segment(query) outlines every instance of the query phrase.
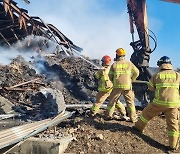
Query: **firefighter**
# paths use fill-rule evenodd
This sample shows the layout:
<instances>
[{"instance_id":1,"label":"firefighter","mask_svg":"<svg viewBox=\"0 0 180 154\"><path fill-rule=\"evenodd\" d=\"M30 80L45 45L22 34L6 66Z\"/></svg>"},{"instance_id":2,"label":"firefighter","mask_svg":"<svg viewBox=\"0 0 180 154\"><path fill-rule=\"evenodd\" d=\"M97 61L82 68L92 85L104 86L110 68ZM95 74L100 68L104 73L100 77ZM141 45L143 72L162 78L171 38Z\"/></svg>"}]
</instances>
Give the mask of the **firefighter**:
<instances>
[{"instance_id":1,"label":"firefighter","mask_svg":"<svg viewBox=\"0 0 180 154\"><path fill-rule=\"evenodd\" d=\"M132 62L125 60L126 51L122 48L120 48L116 50L116 60L112 65L109 72L109 78L113 83L113 91L112 91L110 96L109 97L109 101L107 113L107 116L112 117L113 115L114 106L117 105L116 103L120 96L123 95L127 105L127 111L131 122L136 122L137 117L134 102L134 93L132 89L132 82L135 81L139 74L139 71Z\"/></svg>"},{"instance_id":2,"label":"firefighter","mask_svg":"<svg viewBox=\"0 0 180 154\"><path fill-rule=\"evenodd\" d=\"M113 83L109 80L108 72L109 73L111 62L111 57L107 55L105 55L104 57L103 55L101 62L102 60L102 68L97 71L95 75L95 77L99 80L98 91L98 92L96 96L96 100L92 107L92 113L94 117L98 112L99 114L99 109L103 102L107 99L111 92L113 87ZM117 108L122 115L121 118L127 119L125 108L122 103L118 100L117 103ZM115 110L115 105L114 108Z\"/></svg>"},{"instance_id":3,"label":"firefighter","mask_svg":"<svg viewBox=\"0 0 180 154\"><path fill-rule=\"evenodd\" d=\"M166 56L163 56L158 60L157 64L159 67L159 72L154 75L150 80L148 86L150 90L155 91L155 96L152 103L149 103L147 107L143 110L139 120L137 122L133 128L141 132L143 132L144 129L147 123L154 117L160 114L160 113L164 113L166 118L168 135L169 141L169 148L171 149L175 149L178 147L179 127L178 123L179 119L179 115L180 99L179 100L180 75L178 72L174 71L171 62L170 58Z\"/></svg>"}]
</instances>

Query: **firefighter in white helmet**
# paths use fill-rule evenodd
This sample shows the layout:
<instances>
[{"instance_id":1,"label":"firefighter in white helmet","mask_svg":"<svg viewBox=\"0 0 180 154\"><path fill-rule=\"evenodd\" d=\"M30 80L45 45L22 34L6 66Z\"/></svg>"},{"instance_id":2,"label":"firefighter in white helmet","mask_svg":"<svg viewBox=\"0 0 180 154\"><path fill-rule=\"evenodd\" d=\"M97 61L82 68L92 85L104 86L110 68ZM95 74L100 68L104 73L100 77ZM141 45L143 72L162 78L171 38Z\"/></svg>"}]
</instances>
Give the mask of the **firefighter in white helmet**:
<instances>
[{"instance_id":1,"label":"firefighter in white helmet","mask_svg":"<svg viewBox=\"0 0 180 154\"><path fill-rule=\"evenodd\" d=\"M134 103L134 93L132 89L132 82L135 81L139 74L139 71L133 63L129 61L125 60L126 51L122 48L120 48L116 50L116 60L112 65L109 72L109 77L110 79L113 83L113 90L110 95L109 97L109 101L107 113L107 116L112 117L113 115L114 106L115 106L117 101L121 95L123 95L127 105L127 112L131 122L135 122L137 118L136 111Z\"/></svg>"},{"instance_id":2,"label":"firefighter in white helmet","mask_svg":"<svg viewBox=\"0 0 180 154\"><path fill-rule=\"evenodd\" d=\"M95 75L95 77L99 80L98 91L97 95L96 96L96 100L92 107L92 112L93 116L100 112L99 111L99 110L103 102L107 99L111 92L113 87L113 83L109 80L109 76L108 76L110 68L111 62L111 57L107 55L105 55L104 57L103 55L101 62L102 60L102 68L97 71ZM126 117L126 113L125 108L122 103L118 100L116 105L117 107L117 108L122 115L121 118L124 118L125 120L129 117ZM115 106L114 107L115 109Z\"/></svg>"},{"instance_id":3,"label":"firefighter in white helmet","mask_svg":"<svg viewBox=\"0 0 180 154\"><path fill-rule=\"evenodd\" d=\"M169 140L169 148L171 149L175 149L178 147L179 129L179 123L178 125L179 119L179 113L180 101L179 97L180 83L180 75L178 72L174 71L171 62L170 58L166 56L162 56L158 61L157 64L159 67L159 72L154 75L150 80L148 86L150 90L155 91L155 96L152 103L149 103L147 107L143 110L139 120L137 122L133 128L142 132L149 121L154 117L158 115L162 112L166 115L165 116L167 124L167 128Z\"/></svg>"}]
</instances>

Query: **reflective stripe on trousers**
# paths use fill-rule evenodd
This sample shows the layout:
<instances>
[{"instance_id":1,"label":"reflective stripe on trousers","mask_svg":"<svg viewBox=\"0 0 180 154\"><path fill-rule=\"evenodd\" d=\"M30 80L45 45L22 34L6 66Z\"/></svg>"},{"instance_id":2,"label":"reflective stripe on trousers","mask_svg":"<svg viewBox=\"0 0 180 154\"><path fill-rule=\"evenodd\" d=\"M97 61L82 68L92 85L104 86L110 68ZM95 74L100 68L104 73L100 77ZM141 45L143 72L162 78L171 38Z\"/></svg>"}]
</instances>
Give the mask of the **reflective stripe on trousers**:
<instances>
[{"instance_id":1,"label":"reflective stripe on trousers","mask_svg":"<svg viewBox=\"0 0 180 154\"><path fill-rule=\"evenodd\" d=\"M148 120L141 115L140 118L141 121L145 123L148 123L149 120Z\"/></svg>"},{"instance_id":2,"label":"reflective stripe on trousers","mask_svg":"<svg viewBox=\"0 0 180 154\"><path fill-rule=\"evenodd\" d=\"M180 133L176 131L168 131L168 136L170 136L179 137Z\"/></svg>"}]
</instances>

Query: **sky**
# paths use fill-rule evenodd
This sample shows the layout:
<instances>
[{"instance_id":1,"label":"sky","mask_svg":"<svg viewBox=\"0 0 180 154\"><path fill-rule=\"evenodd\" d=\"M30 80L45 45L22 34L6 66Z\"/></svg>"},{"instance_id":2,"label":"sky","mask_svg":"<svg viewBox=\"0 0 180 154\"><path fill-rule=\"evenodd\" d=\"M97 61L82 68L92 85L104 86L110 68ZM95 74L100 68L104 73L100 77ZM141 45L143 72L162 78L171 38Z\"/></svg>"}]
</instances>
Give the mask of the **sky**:
<instances>
[{"instance_id":1,"label":"sky","mask_svg":"<svg viewBox=\"0 0 180 154\"><path fill-rule=\"evenodd\" d=\"M75 44L84 49L81 54L93 58L101 59L101 57L105 55L110 55L113 59L115 56L115 50L120 47L123 47L127 52L126 59L130 60L130 57L133 52L133 48L129 45L131 41L131 35L129 29L129 21L126 4L126 0L30 0L31 3L27 5L22 0L18 0L18 6L27 9L30 16L39 16L44 22L53 24ZM170 57L173 65L175 69L180 67L180 22L180 4L169 3L158 0L146 0L147 4L148 24L149 29L155 33L157 40L157 47L155 51L151 54L150 61L150 67L156 67L157 60L161 57L165 55Z\"/></svg>"}]
</instances>

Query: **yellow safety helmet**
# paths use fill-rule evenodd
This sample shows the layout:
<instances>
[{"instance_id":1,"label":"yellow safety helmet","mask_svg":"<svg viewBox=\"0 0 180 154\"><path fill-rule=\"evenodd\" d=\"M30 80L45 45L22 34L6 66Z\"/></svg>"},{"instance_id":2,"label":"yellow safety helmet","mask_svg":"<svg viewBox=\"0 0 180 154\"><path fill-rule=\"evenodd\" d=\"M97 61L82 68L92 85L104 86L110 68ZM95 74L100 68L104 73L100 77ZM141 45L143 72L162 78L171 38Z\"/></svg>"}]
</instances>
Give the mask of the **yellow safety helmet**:
<instances>
[{"instance_id":1,"label":"yellow safety helmet","mask_svg":"<svg viewBox=\"0 0 180 154\"><path fill-rule=\"evenodd\" d=\"M125 56L126 55L126 51L122 48L118 48L116 51L116 54L119 56Z\"/></svg>"}]
</instances>

